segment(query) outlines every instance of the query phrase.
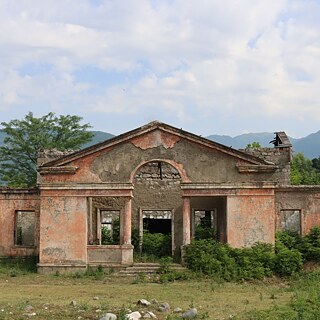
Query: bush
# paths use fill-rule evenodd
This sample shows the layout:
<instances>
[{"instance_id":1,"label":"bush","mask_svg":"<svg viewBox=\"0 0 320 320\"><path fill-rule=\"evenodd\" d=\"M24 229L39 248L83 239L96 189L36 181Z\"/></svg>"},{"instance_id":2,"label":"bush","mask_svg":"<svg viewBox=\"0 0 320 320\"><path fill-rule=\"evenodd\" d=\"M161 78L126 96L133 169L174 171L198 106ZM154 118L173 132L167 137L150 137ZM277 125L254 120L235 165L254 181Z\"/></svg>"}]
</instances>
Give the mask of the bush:
<instances>
[{"instance_id":1,"label":"bush","mask_svg":"<svg viewBox=\"0 0 320 320\"><path fill-rule=\"evenodd\" d=\"M234 280L237 276L237 265L234 257L232 257L230 253L232 249L228 245L219 243L213 240L205 239L207 240L198 240L194 241L191 245L187 247L185 257L187 265L191 270L205 274L213 276L217 276L229 281Z\"/></svg>"},{"instance_id":2,"label":"bush","mask_svg":"<svg viewBox=\"0 0 320 320\"><path fill-rule=\"evenodd\" d=\"M300 245L299 248L302 254L303 254L304 260L309 261L313 261L320 262L320 227L315 227L311 229L309 234L303 237Z\"/></svg>"},{"instance_id":3,"label":"bush","mask_svg":"<svg viewBox=\"0 0 320 320\"><path fill-rule=\"evenodd\" d=\"M276 235L276 251L280 251L280 250L285 248L298 250L302 255L303 261L311 261L320 262L320 227L315 227L310 230L309 234L302 237L296 233L288 231L278 232Z\"/></svg>"},{"instance_id":4,"label":"bush","mask_svg":"<svg viewBox=\"0 0 320 320\"><path fill-rule=\"evenodd\" d=\"M302 255L299 251L295 249L282 248L276 252L276 257L274 270L278 275L283 276L289 276L293 274L301 271L302 269L303 264Z\"/></svg>"},{"instance_id":5,"label":"bush","mask_svg":"<svg viewBox=\"0 0 320 320\"><path fill-rule=\"evenodd\" d=\"M158 257L171 256L171 245L172 247L171 239L171 235L161 234L163 233L149 233L148 231L144 231L143 237L142 248L143 253L148 254L150 254Z\"/></svg>"},{"instance_id":6,"label":"bush","mask_svg":"<svg viewBox=\"0 0 320 320\"><path fill-rule=\"evenodd\" d=\"M289 249L283 246L275 253L272 244L258 243L250 248L230 248L228 245L219 243L213 240L199 240L194 242L187 248L185 257L187 265L191 270L228 281L234 281L256 279L262 279L276 273L282 276L291 275L302 270L302 256L300 252L295 249Z\"/></svg>"},{"instance_id":7,"label":"bush","mask_svg":"<svg viewBox=\"0 0 320 320\"><path fill-rule=\"evenodd\" d=\"M281 247L285 247L289 249L297 249L297 248L301 243L301 237L298 233L291 231L286 230L286 231L277 232L276 235L276 249Z\"/></svg>"}]
</instances>

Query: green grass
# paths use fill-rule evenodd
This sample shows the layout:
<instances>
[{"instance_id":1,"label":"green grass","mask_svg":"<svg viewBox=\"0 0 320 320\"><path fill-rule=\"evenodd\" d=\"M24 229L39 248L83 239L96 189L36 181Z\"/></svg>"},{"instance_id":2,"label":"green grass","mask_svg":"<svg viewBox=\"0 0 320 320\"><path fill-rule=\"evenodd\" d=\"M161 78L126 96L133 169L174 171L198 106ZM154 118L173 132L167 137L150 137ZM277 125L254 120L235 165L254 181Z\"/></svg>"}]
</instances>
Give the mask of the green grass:
<instances>
[{"instance_id":1,"label":"green grass","mask_svg":"<svg viewBox=\"0 0 320 320\"><path fill-rule=\"evenodd\" d=\"M26 319L26 306L31 305L34 309L35 314L34 319L88 319L99 319L103 313L110 311L120 314L124 307L133 310L147 310L136 306L137 300L144 298L150 301L154 298L161 302L168 302L172 309L179 306L184 310L188 309L191 305L197 308L199 312L197 319L315 319L320 319L320 272L316 271L305 273L299 276L285 279L271 278L261 281L254 281L238 283L230 283L212 280L211 278L197 277L184 281L179 281L160 283L150 282L147 277L142 281L134 281L134 279L107 275L100 270L95 271L90 270L84 274L68 275L40 275L35 273L31 263L24 264L20 261L8 261L0 263L0 319ZM160 320L166 318L157 311L156 305L149 308L155 312ZM173 313L168 319L179 319ZM76 306L69 305L72 300L77 302Z\"/></svg>"}]
</instances>

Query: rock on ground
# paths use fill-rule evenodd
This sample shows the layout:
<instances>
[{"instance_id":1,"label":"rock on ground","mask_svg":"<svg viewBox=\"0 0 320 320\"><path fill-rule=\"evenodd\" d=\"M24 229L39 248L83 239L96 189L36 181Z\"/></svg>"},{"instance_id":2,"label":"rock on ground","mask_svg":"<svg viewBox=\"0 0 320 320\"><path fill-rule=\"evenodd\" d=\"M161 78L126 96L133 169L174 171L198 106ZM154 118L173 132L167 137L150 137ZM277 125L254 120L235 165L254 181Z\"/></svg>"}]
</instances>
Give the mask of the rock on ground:
<instances>
[{"instance_id":1,"label":"rock on ground","mask_svg":"<svg viewBox=\"0 0 320 320\"><path fill-rule=\"evenodd\" d=\"M99 319L100 320L116 320L117 318L118 317L114 314L112 313L106 313L104 316Z\"/></svg>"},{"instance_id":2,"label":"rock on ground","mask_svg":"<svg viewBox=\"0 0 320 320\"><path fill-rule=\"evenodd\" d=\"M145 299L140 299L139 301L138 299L137 305L145 306L149 306L151 303Z\"/></svg>"},{"instance_id":3,"label":"rock on ground","mask_svg":"<svg viewBox=\"0 0 320 320\"><path fill-rule=\"evenodd\" d=\"M169 303L165 302L158 305L160 306L158 308L160 312L165 313L169 313L170 311L170 307Z\"/></svg>"},{"instance_id":4,"label":"rock on ground","mask_svg":"<svg viewBox=\"0 0 320 320\"><path fill-rule=\"evenodd\" d=\"M128 320L138 320L142 317L141 316L140 312L136 311L134 312L132 312L126 315L126 316Z\"/></svg>"},{"instance_id":5,"label":"rock on ground","mask_svg":"<svg viewBox=\"0 0 320 320\"><path fill-rule=\"evenodd\" d=\"M192 308L190 309L184 313L182 314L182 318L187 319L192 319L196 317L197 315L197 310L196 308Z\"/></svg>"}]
</instances>

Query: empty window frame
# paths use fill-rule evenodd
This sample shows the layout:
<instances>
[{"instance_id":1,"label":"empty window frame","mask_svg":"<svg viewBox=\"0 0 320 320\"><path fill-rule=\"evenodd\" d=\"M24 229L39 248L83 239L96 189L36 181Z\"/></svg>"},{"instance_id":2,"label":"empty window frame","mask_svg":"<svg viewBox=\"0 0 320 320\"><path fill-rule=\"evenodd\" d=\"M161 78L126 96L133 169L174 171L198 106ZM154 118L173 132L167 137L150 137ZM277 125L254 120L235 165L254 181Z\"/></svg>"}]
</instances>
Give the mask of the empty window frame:
<instances>
[{"instance_id":1,"label":"empty window frame","mask_svg":"<svg viewBox=\"0 0 320 320\"><path fill-rule=\"evenodd\" d=\"M100 217L101 239L101 244L104 245L119 244L120 230L120 211L118 210L99 210L100 212Z\"/></svg>"},{"instance_id":2,"label":"empty window frame","mask_svg":"<svg viewBox=\"0 0 320 320\"><path fill-rule=\"evenodd\" d=\"M192 236L196 239L201 239L214 238L216 237L217 227L217 211L214 207L214 209L208 210L193 210L192 227Z\"/></svg>"},{"instance_id":3,"label":"empty window frame","mask_svg":"<svg viewBox=\"0 0 320 320\"><path fill-rule=\"evenodd\" d=\"M301 210L295 209L294 210L290 209L281 210L280 215L281 230L283 230L295 232L299 234L301 233Z\"/></svg>"},{"instance_id":4,"label":"empty window frame","mask_svg":"<svg viewBox=\"0 0 320 320\"><path fill-rule=\"evenodd\" d=\"M35 245L35 212L33 211L22 211L18 210L20 211L15 211L15 224L14 235L15 245L20 246L26 246L31 247Z\"/></svg>"}]
</instances>

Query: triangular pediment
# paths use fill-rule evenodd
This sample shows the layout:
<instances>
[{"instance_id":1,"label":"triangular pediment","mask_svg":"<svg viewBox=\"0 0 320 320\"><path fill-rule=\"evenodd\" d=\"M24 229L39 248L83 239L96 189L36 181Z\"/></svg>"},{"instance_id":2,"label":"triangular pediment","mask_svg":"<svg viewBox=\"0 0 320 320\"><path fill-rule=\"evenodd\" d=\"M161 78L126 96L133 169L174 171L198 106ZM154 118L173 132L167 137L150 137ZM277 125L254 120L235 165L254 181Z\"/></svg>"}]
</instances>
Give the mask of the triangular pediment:
<instances>
[{"instance_id":1,"label":"triangular pediment","mask_svg":"<svg viewBox=\"0 0 320 320\"><path fill-rule=\"evenodd\" d=\"M202 137L158 121L154 121L143 126L115 137L105 141L68 155L53 161L48 162L41 166L41 168L50 167L65 166L76 160L80 159L105 150L116 147L118 145L129 142L133 144L137 147L144 150L161 146L166 149L170 149L181 140L206 148L209 150L216 151L235 158L239 160L240 162L253 165L273 166L273 164L260 158L250 155L246 153L221 144Z\"/></svg>"}]
</instances>

